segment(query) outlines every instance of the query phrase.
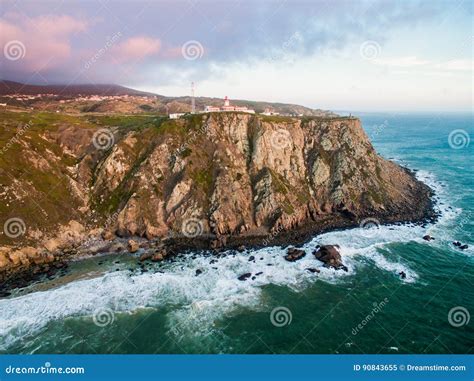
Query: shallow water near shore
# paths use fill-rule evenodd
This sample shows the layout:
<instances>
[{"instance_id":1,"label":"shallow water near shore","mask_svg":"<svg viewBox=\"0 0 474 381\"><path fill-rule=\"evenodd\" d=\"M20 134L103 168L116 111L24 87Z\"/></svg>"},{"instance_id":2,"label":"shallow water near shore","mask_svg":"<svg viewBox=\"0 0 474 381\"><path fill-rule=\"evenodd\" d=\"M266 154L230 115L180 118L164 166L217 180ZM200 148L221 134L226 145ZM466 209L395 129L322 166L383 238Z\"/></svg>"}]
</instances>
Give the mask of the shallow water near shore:
<instances>
[{"instance_id":1,"label":"shallow water near shore","mask_svg":"<svg viewBox=\"0 0 474 381\"><path fill-rule=\"evenodd\" d=\"M218 257L197 253L178 256L173 261L139 267L136 255L126 254L95 257L73 263L66 276L33 285L23 290L15 290L10 297L0 300L0 353L472 353L474 349L474 317L465 325L451 324L449 318L451 309L461 307L474 315L474 247L473 144L460 149L452 149L448 143L449 132L461 128L473 136L471 115L395 115L373 114L362 116L363 125L378 152L418 171L417 176L435 189L440 218L437 223L423 227L411 224L382 226L378 229L354 229L324 233L302 246L308 254L301 260L291 264L283 259L286 248L273 247L241 253L229 251ZM317 244L339 244L343 262L348 266L348 273L325 268L311 254ZM463 252L451 244L454 239L470 245ZM245 273L253 273L249 279L241 281L236 278ZM427 243L422 238L427 233L436 238ZM407 274L405 279L400 278L399 272ZM308 268L320 270L313 273Z\"/></svg>"}]
</instances>

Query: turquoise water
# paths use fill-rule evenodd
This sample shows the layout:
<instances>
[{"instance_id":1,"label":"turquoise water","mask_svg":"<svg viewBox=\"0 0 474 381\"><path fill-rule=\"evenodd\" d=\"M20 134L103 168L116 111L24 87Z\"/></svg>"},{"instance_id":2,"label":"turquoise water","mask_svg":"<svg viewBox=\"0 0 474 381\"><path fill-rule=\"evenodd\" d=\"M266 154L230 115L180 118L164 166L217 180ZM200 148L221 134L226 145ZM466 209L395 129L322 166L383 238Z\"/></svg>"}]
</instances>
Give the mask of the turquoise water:
<instances>
[{"instance_id":1,"label":"turquoise water","mask_svg":"<svg viewBox=\"0 0 474 381\"><path fill-rule=\"evenodd\" d=\"M344 263L350 268L347 273L324 268L310 255L293 264L283 260L284 248L274 247L247 253L230 253L218 258L202 255L177 257L174 262L147 265L145 273L137 264L137 259L130 254L91 258L73 264L67 276L42 282L24 290L16 290L9 298L0 300L0 352L5 353L474 353L474 196L473 143L463 147L462 132L453 138L450 146L449 133L461 129L474 136L472 115L437 115L369 114L361 116L366 130L378 152L402 164L418 170L418 176L435 188L441 217L436 224L425 226L385 226L372 230L356 229L329 233L316 237L303 247L309 252L319 243L340 244ZM263 273L242 283L236 278L246 272ZM470 245L464 252L452 246L453 239ZM435 241L425 242L421 237L427 233L435 237ZM309 267L318 267L322 272L315 274L305 271ZM404 280L398 274L402 271L407 274ZM255 256L255 263L248 260L250 255ZM196 269L204 271L196 277Z\"/></svg>"}]
</instances>

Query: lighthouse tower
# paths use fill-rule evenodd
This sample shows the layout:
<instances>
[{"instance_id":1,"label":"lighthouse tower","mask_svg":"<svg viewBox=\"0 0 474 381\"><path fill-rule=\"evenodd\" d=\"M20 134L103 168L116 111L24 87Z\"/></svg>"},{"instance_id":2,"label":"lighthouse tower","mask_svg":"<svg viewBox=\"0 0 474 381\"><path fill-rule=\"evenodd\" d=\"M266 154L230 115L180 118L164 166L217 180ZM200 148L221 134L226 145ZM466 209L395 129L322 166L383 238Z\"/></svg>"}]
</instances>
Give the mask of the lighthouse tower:
<instances>
[{"instance_id":1,"label":"lighthouse tower","mask_svg":"<svg viewBox=\"0 0 474 381\"><path fill-rule=\"evenodd\" d=\"M230 104L229 100L227 96L225 96L224 101L224 107L229 107L230 105Z\"/></svg>"}]
</instances>

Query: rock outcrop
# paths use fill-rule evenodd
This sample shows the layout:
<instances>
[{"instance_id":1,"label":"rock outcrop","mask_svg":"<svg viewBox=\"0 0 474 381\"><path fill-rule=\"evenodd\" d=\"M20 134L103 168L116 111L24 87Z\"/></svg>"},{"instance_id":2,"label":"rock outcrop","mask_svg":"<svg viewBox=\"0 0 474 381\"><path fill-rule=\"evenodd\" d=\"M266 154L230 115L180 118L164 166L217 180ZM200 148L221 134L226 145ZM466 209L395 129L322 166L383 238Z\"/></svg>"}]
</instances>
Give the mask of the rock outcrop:
<instances>
[{"instance_id":1,"label":"rock outcrop","mask_svg":"<svg viewBox=\"0 0 474 381\"><path fill-rule=\"evenodd\" d=\"M302 259L306 254L307 253L303 250L294 248L290 248L287 250L287 254L284 258L288 261L293 262Z\"/></svg>"},{"instance_id":2,"label":"rock outcrop","mask_svg":"<svg viewBox=\"0 0 474 381\"><path fill-rule=\"evenodd\" d=\"M345 271L348 271L347 267L343 264L339 250L338 252L339 246L337 245L324 245L317 248L314 252L314 256L319 260L323 262L325 267L333 268L337 270L341 269Z\"/></svg>"},{"instance_id":3,"label":"rock outcrop","mask_svg":"<svg viewBox=\"0 0 474 381\"><path fill-rule=\"evenodd\" d=\"M28 115L5 113L4 130L0 133L3 140L13 139L19 116L32 119L21 140L9 148L13 154L0 156L0 182L5 206L0 209L2 225L13 216L23 221L23 234L0 234L0 242L5 248L0 255L0 271L33 261L33 253L13 254L21 247L33 246L45 253L61 254L69 246L77 246L102 233L105 239L136 237L173 240L186 243L190 246L219 248L231 245L274 243L297 239L326 229L359 225L366 217L374 218L381 222L422 220L431 214L430 189L419 181L407 170L378 156L357 118L349 117L321 118L272 117L230 112L192 115L177 120L155 117L140 117L123 120L55 115ZM103 148L97 141L97 133L105 130L108 145ZM23 174L22 167L28 168L28 173Z\"/></svg>"}]
</instances>

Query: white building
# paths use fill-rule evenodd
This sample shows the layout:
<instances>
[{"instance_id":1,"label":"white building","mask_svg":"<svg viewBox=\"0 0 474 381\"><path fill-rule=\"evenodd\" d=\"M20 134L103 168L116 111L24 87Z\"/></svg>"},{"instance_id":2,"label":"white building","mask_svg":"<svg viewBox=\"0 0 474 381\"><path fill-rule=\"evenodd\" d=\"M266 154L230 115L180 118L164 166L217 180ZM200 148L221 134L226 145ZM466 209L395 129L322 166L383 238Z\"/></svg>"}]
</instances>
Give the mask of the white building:
<instances>
[{"instance_id":1,"label":"white building","mask_svg":"<svg viewBox=\"0 0 474 381\"><path fill-rule=\"evenodd\" d=\"M206 106L204 110L206 112L219 112L220 110L220 108L215 106Z\"/></svg>"},{"instance_id":2,"label":"white building","mask_svg":"<svg viewBox=\"0 0 474 381\"><path fill-rule=\"evenodd\" d=\"M170 113L169 116L170 119L178 119L182 116L186 114L184 113Z\"/></svg>"},{"instance_id":3,"label":"white building","mask_svg":"<svg viewBox=\"0 0 474 381\"><path fill-rule=\"evenodd\" d=\"M224 99L224 104L222 107L210 106L206 106L204 110L204 112L236 112L234 111L240 112L244 112L253 114L256 112L255 111L246 107L232 106L230 103L230 101L226 95Z\"/></svg>"},{"instance_id":4,"label":"white building","mask_svg":"<svg viewBox=\"0 0 474 381\"><path fill-rule=\"evenodd\" d=\"M262 114L264 115L271 116L275 115L279 115L279 113L277 112L275 112L267 108Z\"/></svg>"}]
</instances>

